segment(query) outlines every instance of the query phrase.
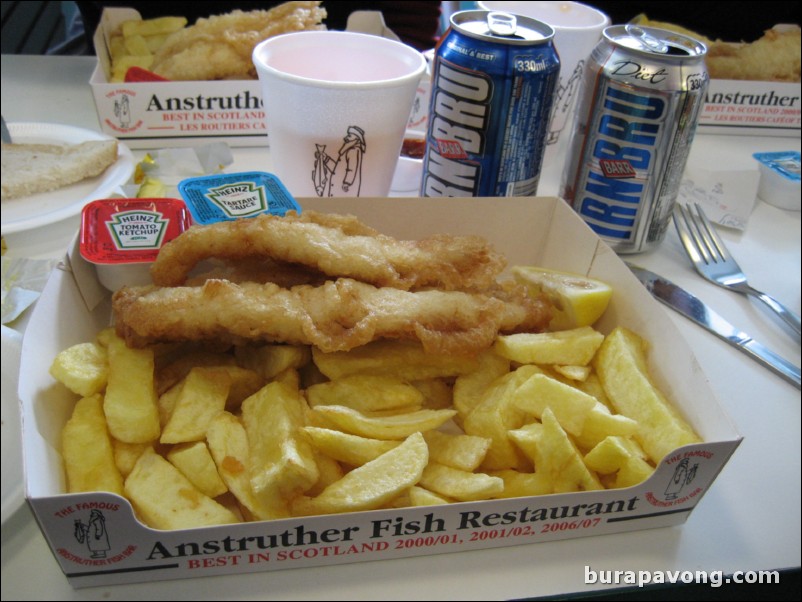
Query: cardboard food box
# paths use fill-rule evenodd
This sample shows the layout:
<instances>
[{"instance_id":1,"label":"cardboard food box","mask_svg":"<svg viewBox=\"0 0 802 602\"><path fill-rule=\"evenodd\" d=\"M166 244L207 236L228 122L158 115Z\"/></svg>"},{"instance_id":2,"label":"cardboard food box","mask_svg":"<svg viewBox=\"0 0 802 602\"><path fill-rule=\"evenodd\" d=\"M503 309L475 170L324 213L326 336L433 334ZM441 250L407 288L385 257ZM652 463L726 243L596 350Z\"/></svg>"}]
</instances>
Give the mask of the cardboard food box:
<instances>
[{"instance_id":1,"label":"cardboard food box","mask_svg":"<svg viewBox=\"0 0 802 602\"><path fill-rule=\"evenodd\" d=\"M103 11L101 21L94 35L93 42L98 61L90 82L102 130L107 134L122 140L131 148L150 148L161 138L169 138L172 146L195 144L203 140L223 140L232 146L262 146L267 145L265 119L259 80L231 80L192 82L110 82L111 60L109 49L109 37L123 21L142 18L138 11L128 8L108 8Z\"/></svg>"},{"instance_id":2,"label":"cardboard food box","mask_svg":"<svg viewBox=\"0 0 802 602\"><path fill-rule=\"evenodd\" d=\"M710 83L700 118L698 129L699 133L790 137L800 137L802 122L802 84L798 83L722 80L712 79Z\"/></svg>"},{"instance_id":3,"label":"cardboard food box","mask_svg":"<svg viewBox=\"0 0 802 602\"><path fill-rule=\"evenodd\" d=\"M93 39L98 62L90 79L90 83L101 127L104 132L123 141L131 148L150 148L163 145L169 139L170 146L187 146L210 141L224 141L233 147L264 146L268 145L261 89L259 80L176 81L162 82L110 82L111 64L109 37L126 20L141 19L140 12L130 8L105 8ZM382 36L397 40L398 36L387 27L379 11L355 11L349 18L347 30ZM423 80L409 124L418 129L425 121L427 89Z\"/></svg>"},{"instance_id":4,"label":"cardboard food box","mask_svg":"<svg viewBox=\"0 0 802 602\"><path fill-rule=\"evenodd\" d=\"M369 561L525 544L682 524L707 491L741 439L717 401L686 342L678 334L665 310L656 303L610 248L603 244L564 202L556 198L449 199L314 199L298 199L303 208L354 214L381 231L403 239L414 239L441 232L484 235L514 264L534 264L585 274L609 282L615 290L610 307L597 327L606 333L619 324L637 331L651 343L649 367L657 384L696 430L705 443L684 446L667 455L648 480L632 488L483 501L280 520L175 531L159 531L144 526L136 519L129 501L109 493L64 494L65 479L60 456L60 432L74 405L75 397L47 373L55 354L71 345L90 340L111 321L109 295L98 286L93 269L74 252L62 268L56 270L35 307L23 345L19 393L22 404L26 496L58 562L72 586L79 587Z\"/></svg>"}]
</instances>

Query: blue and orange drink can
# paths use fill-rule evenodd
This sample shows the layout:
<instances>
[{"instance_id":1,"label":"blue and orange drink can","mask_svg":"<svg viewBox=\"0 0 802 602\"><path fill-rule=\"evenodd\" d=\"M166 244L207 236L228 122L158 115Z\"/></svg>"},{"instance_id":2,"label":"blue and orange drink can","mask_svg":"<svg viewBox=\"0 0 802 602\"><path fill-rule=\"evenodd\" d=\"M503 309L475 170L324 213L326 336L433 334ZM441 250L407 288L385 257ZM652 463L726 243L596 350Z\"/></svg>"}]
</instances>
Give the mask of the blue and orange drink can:
<instances>
[{"instance_id":1,"label":"blue and orange drink can","mask_svg":"<svg viewBox=\"0 0 802 602\"><path fill-rule=\"evenodd\" d=\"M549 26L532 18L494 11L468 10L452 14L449 28L437 47L433 65L429 117L420 194L425 197L530 196L536 194L544 154L551 106L559 75L559 59L553 44L554 30Z\"/></svg>"},{"instance_id":2,"label":"blue and orange drink can","mask_svg":"<svg viewBox=\"0 0 802 602\"><path fill-rule=\"evenodd\" d=\"M655 28L616 24L607 28L588 61L574 119L573 131L560 189L560 196L569 202L590 227L619 254L637 253L652 249L662 241L668 228L709 81L704 59L706 52L704 44L687 36Z\"/></svg>"}]
</instances>

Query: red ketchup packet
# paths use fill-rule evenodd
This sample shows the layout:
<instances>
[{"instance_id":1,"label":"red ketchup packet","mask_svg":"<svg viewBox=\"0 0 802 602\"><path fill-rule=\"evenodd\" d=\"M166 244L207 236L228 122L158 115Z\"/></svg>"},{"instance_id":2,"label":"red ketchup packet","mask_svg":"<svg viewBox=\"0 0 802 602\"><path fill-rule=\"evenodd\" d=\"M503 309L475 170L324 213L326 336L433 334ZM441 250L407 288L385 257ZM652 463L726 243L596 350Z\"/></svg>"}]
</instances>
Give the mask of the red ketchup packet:
<instances>
[{"instance_id":1,"label":"red ketchup packet","mask_svg":"<svg viewBox=\"0 0 802 602\"><path fill-rule=\"evenodd\" d=\"M83 259L96 265L99 282L108 289L114 291L124 285L142 285L151 283L149 269L163 245L189 228L192 223L191 216L184 202L178 199L166 198L123 198L95 200L85 206L82 213L79 247Z\"/></svg>"}]
</instances>

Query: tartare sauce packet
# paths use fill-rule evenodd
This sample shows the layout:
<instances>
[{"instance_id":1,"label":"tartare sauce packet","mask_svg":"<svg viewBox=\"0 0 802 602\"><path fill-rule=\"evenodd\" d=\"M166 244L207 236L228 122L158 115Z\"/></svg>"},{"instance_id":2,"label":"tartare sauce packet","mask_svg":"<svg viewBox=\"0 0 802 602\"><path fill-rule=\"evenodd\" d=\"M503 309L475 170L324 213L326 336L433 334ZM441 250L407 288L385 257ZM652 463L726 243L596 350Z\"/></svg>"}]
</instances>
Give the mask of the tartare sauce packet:
<instances>
[{"instance_id":1,"label":"tartare sauce packet","mask_svg":"<svg viewBox=\"0 0 802 602\"><path fill-rule=\"evenodd\" d=\"M799 211L801 206L800 185L800 153L796 151L779 151L754 153L753 157L758 161L761 174L760 184L757 195L765 201L782 209Z\"/></svg>"},{"instance_id":2,"label":"tartare sauce packet","mask_svg":"<svg viewBox=\"0 0 802 602\"><path fill-rule=\"evenodd\" d=\"M195 222L202 225L250 217L265 213L283 216L291 209L300 213L301 208L276 176L263 172L239 172L241 173L221 174L189 178L179 183L178 188L190 211Z\"/></svg>"},{"instance_id":3,"label":"tartare sauce packet","mask_svg":"<svg viewBox=\"0 0 802 602\"><path fill-rule=\"evenodd\" d=\"M163 245L175 238L192 225L191 216L184 202L178 199L166 198L122 198L95 200L86 205L82 211L79 245L81 256L97 268L98 279L105 288L114 291L124 285L143 285L152 283L149 269Z\"/></svg>"}]
</instances>

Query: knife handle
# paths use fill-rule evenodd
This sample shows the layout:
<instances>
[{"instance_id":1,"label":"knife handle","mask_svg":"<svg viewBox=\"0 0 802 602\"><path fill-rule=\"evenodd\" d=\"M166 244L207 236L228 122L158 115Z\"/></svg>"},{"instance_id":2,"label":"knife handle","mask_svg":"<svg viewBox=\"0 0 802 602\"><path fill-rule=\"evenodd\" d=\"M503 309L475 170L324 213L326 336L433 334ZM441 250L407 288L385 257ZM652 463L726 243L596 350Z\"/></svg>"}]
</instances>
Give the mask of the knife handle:
<instances>
[{"instance_id":1,"label":"knife handle","mask_svg":"<svg viewBox=\"0 0 802 602\"><path fill-rule=\"evenodd\" d=\"M789 382L795 385L797 389L802 389L802 378L800 374L800 369L754 340L751 340L742 344L742 347L752 355L757 360L762 363L768 368Z\"/></svg>"}]
</instances>

